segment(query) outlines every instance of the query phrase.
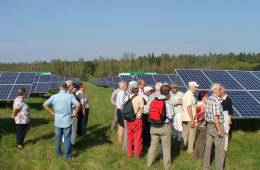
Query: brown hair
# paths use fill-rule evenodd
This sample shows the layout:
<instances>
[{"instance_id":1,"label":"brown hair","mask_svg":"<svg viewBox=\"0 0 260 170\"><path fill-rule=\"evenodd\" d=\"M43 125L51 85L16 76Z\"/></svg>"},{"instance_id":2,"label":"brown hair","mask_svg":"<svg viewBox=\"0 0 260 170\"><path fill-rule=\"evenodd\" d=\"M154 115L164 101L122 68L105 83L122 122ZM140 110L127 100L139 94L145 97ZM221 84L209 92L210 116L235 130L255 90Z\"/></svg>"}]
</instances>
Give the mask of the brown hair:
<instances>
[{"instance_id":1,"label":"brown hair","mask_svg":"<svg viewBox=\"0 0 260 170\"><path fill-rule=\"evenodd\" d=\"M206 92L208 91L202 90L199 92L198 99L200 102L203 98L205 96L209 93Z\"/></svg>"},{"instance_id":2,"label":"brown hair","mask_svg":"<svg viewBox=\"0 0 260 170\"><path fill-rule=\"evenodd\" d=\"M163 95L167 96L169 94L170 90L170 86L168 85L162 85L160 89L160 93Z\"/></svg>"},{"instance_id":3,"label":"brown hair","mask_svg":"<svg viewBox=\"0 0 260 170\"><path fill-rule=\"evenodd\" d=\"M85 84L80 83L78 84L76 85L78 85L77 90L78 90Z\"/></svg>"}]
</instances>

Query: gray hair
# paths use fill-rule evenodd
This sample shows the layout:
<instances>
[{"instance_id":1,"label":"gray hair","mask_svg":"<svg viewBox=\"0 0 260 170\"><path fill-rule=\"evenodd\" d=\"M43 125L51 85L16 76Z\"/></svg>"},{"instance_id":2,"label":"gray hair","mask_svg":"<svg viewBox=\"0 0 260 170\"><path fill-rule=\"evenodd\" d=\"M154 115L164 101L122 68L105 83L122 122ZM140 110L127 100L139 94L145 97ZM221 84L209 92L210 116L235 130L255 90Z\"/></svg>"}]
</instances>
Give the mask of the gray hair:
<instances>
[{"instance_id":1,"label":"gray hair","mask_svg":"<svg viewBox=\"0 0 260 170\"><path fill-rule=\"evenodd\" d=\"M119 85L119 89L123 89L121 88L126 84L128 84L124 81L123 81L119 82L119 83L118 87Z\"/></svg>"},{"instance_id":2,"label":"gray hair","mask_svg":"<svg viewBox=\"0 0 260 170\"><path fill-rule=\"evenodd\" d=\"M160 91L160 89L162 85L162 83L161 82L157 82L155 86L156 91Z\"/></svg>"},{"instance_id":3,"label":"gray hair","mask_svg":"<svg viewBox=\"0 0 260 170\"><path fill-rule=\"evenodd\" d=\"M131 92L138 92L140 90L138 88L135 88L131 89Z\"/></svg>"},{"instance_id":4,"label":"gray hair","mask_svg":"<svg viewBox=\"0 0 260 170\"><path fill-rule=\"evenodd\" d=\"M172 88L176 88L177 90L178 91L179 91L179 87L177 83L172 83L170 87Z\"/></svg>"},{"instance_id":5,"label":"gray hair","mask_svg":"<svg viewBox=\"0 0 260 170\"><path fill-rule=\"evenodd\" d=\"M65 82L67 84L67 88L68 87L73 85L73 82L70 80L68 80Z\"/></svg>"},{"instance_id":6,"label":"gray hair","mask_svg":"<svg viewBox=\"0 0 260 170\"><path fill-rule=\"evenodd\" d=\"M18 95L22 96L25 91L26 93L26 89L24 87L20 87L18 90Z\"/></svg>"},{"instance_id":7,"label":"gray hair","mask_svg":"<svg viewBox=\"0 0 260 170\"><path fill-rule=\"evenodd\" d=\"M214 90L217 88L215 87L219 85L220 86L222 85L218 83L215 83L211 85L210 88L211 93L213 93L213 89Z\"/></svg>"},{"instance_id":8,"label":"gray hair","mask_svg":"<svg viewBox=\"0 0 260 170\"><path fill-rule=\"evenodd\" d=\"M221 86L221 91L223 91L223 89L225 93L225 87L222 85Z\"/></svg>"}]
</instances>

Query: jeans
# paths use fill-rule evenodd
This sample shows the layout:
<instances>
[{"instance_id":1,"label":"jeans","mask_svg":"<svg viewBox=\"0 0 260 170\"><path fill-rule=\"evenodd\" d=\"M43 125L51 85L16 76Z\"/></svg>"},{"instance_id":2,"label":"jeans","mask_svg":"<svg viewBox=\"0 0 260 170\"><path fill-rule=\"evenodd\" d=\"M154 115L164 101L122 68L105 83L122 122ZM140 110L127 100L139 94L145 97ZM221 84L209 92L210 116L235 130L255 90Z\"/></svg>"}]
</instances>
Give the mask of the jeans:
<instances>
[{"instance_id":1,"label":"jeans","mask_svg":"<svg viewBox=\"0 0 260 170\"><path fill-rule=\"evenodd\" d=\"M71 141L70 143L71 139L71 124L69 127L65 128L60 128L55 126L55 147L56 153L55 153L57 157L61 156L62 155L61 150L61 142L63 134L64 136L64 156L66 160L70 158L71 158Z\"/></svg>"},{"instance_id":2,"label":"jeans","mask_svg":"<svg viewBox=\"0 0 260 170\"><path fill-rule=\"evenodd\" d=\"M82 110L79 111L78 116L77 132L77 135L80 136L86 136L86 127L88 124L89 109L85 109L85 111L87 115L88 116L84 117L83 114Z\"/></svg>"}]
</instances>

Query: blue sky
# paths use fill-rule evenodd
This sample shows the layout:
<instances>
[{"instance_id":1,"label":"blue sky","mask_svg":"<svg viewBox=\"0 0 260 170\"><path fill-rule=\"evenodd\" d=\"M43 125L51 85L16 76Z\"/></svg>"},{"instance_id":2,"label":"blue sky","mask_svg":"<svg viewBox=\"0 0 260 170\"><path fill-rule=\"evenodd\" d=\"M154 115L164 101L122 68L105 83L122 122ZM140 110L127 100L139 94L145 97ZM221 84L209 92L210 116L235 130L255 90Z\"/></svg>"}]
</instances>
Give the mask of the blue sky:
<instances>
[{"instance_id":1,"label":"blue sky","mask_svg":"<svg viewBox=\"0 0 260 170\"><path fill-rule=\"evenodd\" d=\"M52 59L59 59L72 61L82 57L86 60L92 60L101 56L107 58L121 58L124 52L132 52L138 56L145 55L149 52L158 56L162 53L167 53L171 55L190 54L202 55L209 52L226 54L232 52L236 54L243 52L260 53L260 12L259 8L260 4L259 0L244 1L240 0L231 0L227 1L221 0L216 1L202 0L186 0L182 1L178 0L145 0L141 1L134 0L130 1L122 0L96 0L92 1L86 0L46 0L42 1L28 0L0 0L0 62L32 62L38 60L46 61L48 62Z\"/></svg>"}]
</instances>

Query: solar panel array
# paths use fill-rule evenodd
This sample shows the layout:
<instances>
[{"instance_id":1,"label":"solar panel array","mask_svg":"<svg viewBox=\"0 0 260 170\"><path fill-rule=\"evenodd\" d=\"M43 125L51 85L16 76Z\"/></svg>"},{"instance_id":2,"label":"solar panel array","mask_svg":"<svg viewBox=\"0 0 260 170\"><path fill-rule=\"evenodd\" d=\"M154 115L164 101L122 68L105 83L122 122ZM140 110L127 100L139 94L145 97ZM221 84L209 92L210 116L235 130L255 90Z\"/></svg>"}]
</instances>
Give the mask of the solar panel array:
<instances>
[{"instance_id":1,"label":"solar panel array","mask_svg":"<svg viewBox=\"0 0 260 170\"><path fill-rule=\"evenodd\" d=\"M26 97L23 99L27 100L29 97L30 93L48 93L50 88L51 89L57 89L60 81L60 76L53 75L49 74L38 74L35 72L0 72L0 100L14 100L17 96L18 89L23 86L26 90ZM73 81L77 83L81 79L76 79L68 78Z\"/></svg>"},{"instance_id":2,"label":"solar panel array","mask_svg":"<svg viewBox=\"0 0 260 170\"><path fill-rule=\"evenodd\" d=\"M195 70L179 69L175 69L176 73L179 75L180 79L184 81L186 88L189 81L196 81L199 85L197 92L195 95L196 97L200 90L205 90L209 92L211 84L215 83L219 83L224 86L226 90L226 94L232 99L233 105L233 112L234 110L233 118L260 118L260 72L256 71L247 71L215 70Z\"/></svg>"}]
</instances>

